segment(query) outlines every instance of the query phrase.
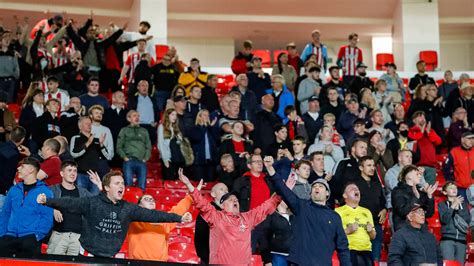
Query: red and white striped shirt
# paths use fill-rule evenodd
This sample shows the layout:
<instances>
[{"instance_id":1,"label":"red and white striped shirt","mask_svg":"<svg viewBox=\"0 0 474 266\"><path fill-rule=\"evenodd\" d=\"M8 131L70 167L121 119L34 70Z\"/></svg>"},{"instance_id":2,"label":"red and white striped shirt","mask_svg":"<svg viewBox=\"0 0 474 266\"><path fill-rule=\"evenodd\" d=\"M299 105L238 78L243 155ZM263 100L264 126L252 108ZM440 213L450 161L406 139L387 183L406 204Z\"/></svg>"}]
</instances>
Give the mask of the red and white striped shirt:
<instances>
[{"instance_id":1,"label":"red and white striped shirt","mask_svg":"<svg viewBox=\"0 0 474 266\"><path fill-rule=\"evenodd\" d=\"M68 55L71 55L70 50L67 46L66 48L66 51L60 54L59 55L58 50L57 48L53 48L53 65L54 67L58 67L63 65L69 62Z\"/></svg>"},{"instance_id":2,"label":"red and white striped shirt","mask_svg":"<svg viewBox=\"0 0 474 266\"><path fill-rule=\"evenodd\" d=\"M129 84L134 82L134 72L136 67L140 61L140 59L143 53L137 52L135 53L133 53L128 56L126 61L125 64L126 65L130 67L128 78L128 82ZM151 59L151 65L154 65L155 63L154 59L152 57Z\"/></svg>"},{"instance_id":3,"label":"red and white striped shirt","mask_svg":"<svg viewBox=\"0 0 474 266\"><path fill-rule=\"evenodd\" d=\"M318 65L322 68L324 68L324 59L322 51L322 46L319 47L313 46L313 54L317 55L316 56L316 61Z\"/></svg>"},{"instance_id":4,"label":"red and white striped shirt","mask_svg":"<svg viewBox=\"0 0 474 266\"><path fill-rule=\"evenodd\" d=\"M338 54L338 61L342 59L342 67L346 70L342 72L344 76L356 76L356 70L357 64L363 61L362 50L357 47L352 47L348 45L344 45L346 46L341 46L341 47Z\"/></svg>"}]
</instances>

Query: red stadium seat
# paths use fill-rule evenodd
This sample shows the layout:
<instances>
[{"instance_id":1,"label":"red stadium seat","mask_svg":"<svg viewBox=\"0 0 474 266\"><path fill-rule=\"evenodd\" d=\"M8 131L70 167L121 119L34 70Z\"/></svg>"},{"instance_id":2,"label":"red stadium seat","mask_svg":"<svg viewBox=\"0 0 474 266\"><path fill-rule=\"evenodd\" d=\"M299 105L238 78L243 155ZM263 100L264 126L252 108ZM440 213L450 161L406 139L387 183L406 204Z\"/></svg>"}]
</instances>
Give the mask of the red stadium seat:
<instances>
[{"instance_id":1,"label":"red stadium seat","mask_svg":"<svg viewBox=\"0 0 474 266\"><path fill-rule=\"evenodd\" d=\"M192 263L195 264L200 263L200 260L196 254L193 244L185 243L170 243L168 247L168 262Z\"/></svg>"},{"instance_id":2,"label":"red stadium seat","mask_svg":"<svg viewBox=\"0 0 474 266\"><path fill-rule=\"evenodd\" d=\"M147 188L163 188L163 185L162 180L157 179L153 178L147 178L146 185Z\"/></svg>"},{"instance_id":3,"label":"red stadium seat","mask_svg":"<svg viewBox=\"0 0 474 266\"><path fill-rule=\"evenodd\" d=\"M19 118L21 113L21 109L22 109L20 104L14 103L9 103L7 109L11 111L13 114L16 120L18 121Z\"/></svg>"},{"instance_id":4,"label":"red stadium seat","mask_svg":"<svg viewBox=\"0 0 474 266\"><path fill-rule=\"evenodd\" d=\"M393 54L387 53L378 53L380 54L376 54L376 70L384 70L386 69L385 64L388 63L395 63Z\"/></svg>"},{"instance_id":5,"label":"red stadium seat","mask_svg":"<svg viewBox=\"0 0 474 266\"><path fill-rule=\"evenodd\" d=\"M136 187L127 187L125 190L123 197L124 200L128 202L135 203L135 204L138 203L138 199L143 195L143 191L140 188Z\"/></svg>"},{"instance_id":6,"label":"red stadium seat","mask_svg":"<svg viewBox=\"0 0 474 266\"><path fill-rule=\"evenodd\" d=\"M444 266L462 266L462 264L460 262L456 261L448 260L444 260L443 262Z\"/></svg>"},{"instance_id":7,"label":"red stadium seat","mask_svg":"<svg viewBox=\"0 0 474 266\"><path fill-rule=\"evenodd\" d=\"M260 255L252 255L252 257L251 261L252 261L251 265L254 266L262 266L264 265L262 259Z\"/></svg>"},{"instance_id":8,"label":"red stadium seat","mask_svg":"<svg viewBox=\"0 0 474 266\"><path fill-rule=\"evenodd\" d=\"M186 186L181 182L177 180L171 181L172 180L168 180L164 181L164 187L170 189L186 189Z\"/></svg>"},{"instance_id":9,"label":"red stadium seat","mask_svg":"<svg viewBox=\"0 0 474 266\"><path fill-rule=\"evenodd\" d=\"M169 48L169 46L167 45L155 45L156 53L156 60L157 62L161 62L161 59L162 61L164 55L168 52Z\"/></svg>"},{"instance_id":10,"label":"red stadium seat","mask_svg":"<svg viewBox=\"0 0 474 266\"><path fill-rule=\"evenodd\" d=\"M426 71L434 71L438 66L438 59L437 52L435 51L431 51L427 50L429 51L420 51L419 58L419 59L424 61L426 64Z\"/></svg>"},{"instance_id":11,"label":"red stadium seat","mask_svg":"<svg viewBox=\"0 0 474 266\"><path fill-rule=\"evenodd\" d=\"M278 56L281 52L282 53L288 54L288 51L286 50L274 50L273 53L273 64L277 64L278 63L277 58L278 60Z\"/></svg>"},{"instance_id":12,"label":"red stadium seat","mask_svg":"<svg viewBox=\"0 0 474 266\"><path fill-rule=\"evenodd\" d=\"M262 67L266 68L271 67L271 58L270 51L268 50L255 50L252 52L254 55L254 56L262 58Z\"/></svg>"}]
</instances>

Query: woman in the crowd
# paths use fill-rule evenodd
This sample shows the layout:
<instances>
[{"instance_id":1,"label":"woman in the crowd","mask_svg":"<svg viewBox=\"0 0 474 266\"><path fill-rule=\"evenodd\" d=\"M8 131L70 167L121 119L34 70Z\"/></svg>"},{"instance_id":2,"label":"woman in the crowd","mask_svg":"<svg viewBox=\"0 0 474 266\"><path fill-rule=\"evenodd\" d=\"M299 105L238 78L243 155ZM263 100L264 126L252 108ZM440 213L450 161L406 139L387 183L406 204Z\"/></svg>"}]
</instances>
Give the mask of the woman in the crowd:
<instances>
[{"instance_id":1,"label":"woman in the crowd","mask_svg":"<svg viewBox=\"0 0 474 266\"><path fill-rule=\"evenodd\" d=\"M378 109L382 112L385 124L391 121L392 120L391 115L393 113L394 109L394 102L392 97L387 91L387 84L385 80L379 79L375 84L375 92L373 92L373 96L378 106Z\"/></svg>"},{"instance_id":2,"label":"woman in the crowd","mask_svg":"<svg viewBox=\"0 0 474 266\"><path fill-rule=\"evenodd\" d=\"M375 110L379 109L379 105L378 107L376 100L372 94L372 91L368 88L363 88L360 92L360 107L362 108L366 107L367 109L367 113L369 114L374 110Z\"/></svg>"},{"instance_id":3,"label":"woman in the crowd","mask_svg":"<svg viewBox=\"0 0 474 266\"><path fill-rule=\"evenodd\" d=\"M178 175L178 169L185 166L185 155L181 150L181 142L183 141L183 137L182 133L179 128L177 113L173 108L166 110L163 116L163 121L158 127L158 148L163 165L163 176L165 180L173 180L177 179Z\"/></svg>"},{"instance_id":4,"label":"woman in the crowd","mask_svg":"<svg viewBox=\"0 0 474 266\"><path fill-rule=\"evenodd\" d=\"M213 126L216 124L217 119L210 121L208 109L203 109L198 112L196 118L195 125L188 130L190 131L186 134L192 144L192 148L194 153L193 174L194 179L197 180L204 179L205 182L214 181L215 177L214 169L218 159L217 156L217 142L219 138L219 129Z\"/></svg>"},{"instance_id":5,"label":"woman in the crowd","mask_svg":"<svg viewBox=\"0 0 474 266\"><path fill-rule=\"evenodd\" d=\"M174 107L174 105L173 98L177 96L185 96L186 92L185 93L185 89L182 85L178 84L173 88L170 98L167 101L165 109L166 110Z\"/></svg>"},{"instance_id":6,"label":"woman in the crowd","mask_svg":"<svg viewBox=\"0 0 474 266\"><path fill-rule=\"evenodd\" d=\"M417 111L421 111L425 112L425 115L428 111L430 106L430 103L426 100L427 96L427 85L419 84L416 88L413 97L413 99L407 112L406 117L411 120L411 116Z\"/></svg>"},{"instance_id":7,"label":"woman in the crowd","mask_svg":"<svg viewBox=\"0 0 474 266\"><path fill-rule=\"evenodd\" d=\"M36 150L38 149L33 141L30 141L33 123L36 118L44 114L44 92L39 88L37 88L37 82L32 82L28 90L27 94L23 100L22 105L22 110L19 119L19 125L25 128L26 132L25 140L25 144L31 149Z\"/></svg>"},{"instance_id":8,"label":"woman in the crowd","mask_svg":"<svg viewBox=\"0 0 474 266\"><path fill-rule=\"evenodd\" d=\"M380 177L384 177L387 170L394 165L392 153L391 153L390 149L387 149L387 146L380 132L374 129L369 135L368 156L374 159L374 162L379 173Z\"/></svg>"},{"instance_id":9,"label":"woman in the crowd","mask_svg":"<svg viewBox=\"0 0 474 266\"><path fill-rule=\"evenodd\" d=\"M387 73L384 74L379 78L386 81L387 85L387 91L390 97L391 95L393 100L395 102L404 102L405 100L405 91L403 81L396 72L397 68L397 66L393 63L387 63L386 65L387 69Z\"/></svg>"},{"instance_id":10,"label":"woman in the crowd","mask_svg":"<svg viewBox=\"0 0 474 266\"><path fill-rule=\"evenodd\" d=\"M288 89L292 92L294 91L295 84L297 77L296 71L295 70L292 66L288 64L288 56L287 54L282 52L278 55L277 60L277 64L274 65L272 71L272 75L279 74L280 74L285 78L286 84Z\"/></svg>"},{"instance_id":11,"label":"woman in the crowd","mask_svg":"<svg viewBox=\"0 0 474 266\"><path fill-rule=\"evenodd\" d=\"M443 140L443 147L446 143L446 138L445 129L443 121L443 117L444 109L442 102L443 102L443 97L438 97L438 90L435 84L427 84L427 95L426 99L429 104L429 107L426 113L426 118L427 122L431 122L431 128L435 130L436 134Z\"/></svg>"},{"instance_id":12,"label":"woman in the crowd","mask_svg":"<svg viewBox=\"0 0 474 266\"><path fill-rule=\"evenodd\" d=\"M246 169L246 161L247 157L249 157L252 152L252 144L250 140L245 139L244 135L245 131L244 130L245 126L241 121L237 121L232 124L232 134L225 137L222 141L220 148L219 157L227 153L232 155L235 165L242 169Z\"/></svg>"},{"instance_id":13,"label":"woman in the crowd","mask_svg":"<svg viewBox=\"0 0 474 266\"><path fill-rule=\"evenodd\" d=\"M408 165L403 167L399 175L399 183L393 190L391 195L393 210L393 227L396 231L402 227L406 222L406 216L411 210L412 204L417 204L423 208L426 212L426 217L428 218L433 216L434 212L434 201L433 192L437 189L438 183L431 185L427 184L423 187L418 187L423 177L423 168L412 165Z\"/></svg>"}]
</instances>

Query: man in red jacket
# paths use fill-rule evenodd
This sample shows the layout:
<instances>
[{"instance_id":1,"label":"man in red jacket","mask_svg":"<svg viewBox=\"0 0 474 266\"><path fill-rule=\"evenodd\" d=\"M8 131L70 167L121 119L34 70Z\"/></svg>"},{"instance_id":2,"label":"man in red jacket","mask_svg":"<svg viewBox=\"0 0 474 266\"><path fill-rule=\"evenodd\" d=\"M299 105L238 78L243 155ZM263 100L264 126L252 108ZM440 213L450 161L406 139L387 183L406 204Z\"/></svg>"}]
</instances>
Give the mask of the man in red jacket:
<instances>
[{"instance_id":1,"label":"man in red jacket","mask_svg":"<svg viewBox=\"0 0 474 266\"><path fill-rule=\"evenodd\" d=\"M422 111L417 111L412 115L412 119L414 126L409 129L408 137L416 142L414 150L415 153L418 149L420 153L420 159L417 164L417 166L421 166L425 169L424 173L424 177L427 183L431 185L435 183L436 179L436 170L435 168L437 164L436 153L436 146L440 145L442 142L441 138L437 135L435 131L431 129L431 122L426 123L425 113Z\"/></svg>"},{"instance_id":2,"label":"man in red jacket","mask_svg":"<svg viewBox=\"0 0 474 266\"><path fill-rule=\"evenodd\" d=\"M251 54L252 48L252 41L248 40L245 40L243 44L243 50L238 53L233 59L231 64L231 68L233 72L236 76L240 74L244 74L252 69L250 61L252 60L253 56L252 52Z\"/></svg>"},{"instance_id":3,"label":"man in red jacket","mask_svg":"<svg viewBox=\"0 0 474 266\"><path fill-rule=\"evenodd\" d=\"M448 157L445 163L444 168L444 178L447 180L454 180L458 188L459 194L463 196L467 201L466 190L472 183L472 179L474 178L474 149L472 148L474 144L474 133L470 132L466 132L462 134L461 141L461 146L455 147L449 152Z\"/></svg>"}]
</instances>

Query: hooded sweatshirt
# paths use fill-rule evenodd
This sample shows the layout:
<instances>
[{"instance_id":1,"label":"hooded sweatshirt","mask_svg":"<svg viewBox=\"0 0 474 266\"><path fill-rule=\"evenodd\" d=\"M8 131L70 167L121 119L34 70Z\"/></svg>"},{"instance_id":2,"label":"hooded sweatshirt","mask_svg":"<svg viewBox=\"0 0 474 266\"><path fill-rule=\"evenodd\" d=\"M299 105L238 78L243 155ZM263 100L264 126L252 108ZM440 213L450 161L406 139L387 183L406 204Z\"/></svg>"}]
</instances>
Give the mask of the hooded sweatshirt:
<instances>
[{"instance_id":1,"label":"hooded sweatshirt","mask_svg":"<svg viewBox=\"0 0 474 266\"><path fill-rule=\"evenodd\" d=\"M79 240L84 249L95 256L106 257L112 257L119 251L126 236L128 229L130 223L136 221L160 223L158 222L181 222L181 216L176 214L168 213L142 208L137 205L121 200L114 204L103 192L96 196L84 198L70 198L48 199L45 205L57 209L82 214L85 222L82 227L81 236Z\"/></svg>"}]
</instances>

